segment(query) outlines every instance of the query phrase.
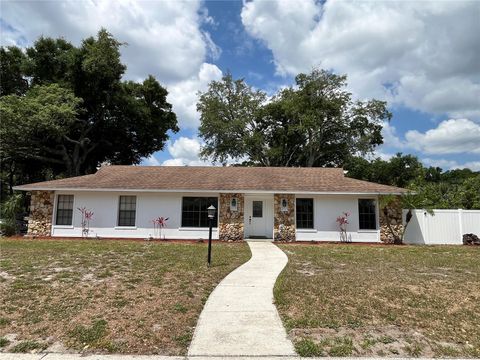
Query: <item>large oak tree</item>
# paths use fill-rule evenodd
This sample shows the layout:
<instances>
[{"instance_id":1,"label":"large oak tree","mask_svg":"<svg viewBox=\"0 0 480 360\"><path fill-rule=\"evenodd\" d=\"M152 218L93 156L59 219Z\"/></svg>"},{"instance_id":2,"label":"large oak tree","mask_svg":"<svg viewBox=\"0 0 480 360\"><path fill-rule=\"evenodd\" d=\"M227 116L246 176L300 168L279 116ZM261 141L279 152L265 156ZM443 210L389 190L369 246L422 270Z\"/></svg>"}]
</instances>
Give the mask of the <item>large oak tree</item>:
<instances>
[{"instance_id":1,"label":"large oak tree","mask_svg":"<svg viewBox=\"0 0 480 360\"><path fill-rule=\"evenodd\" d=\"M341 166L353 155L370 153L383 142L381 131L383 122L391 118L385 102L377 100L354 101L351 94L346 89L346 76L340 76L324 70L315 70L308 74L299 74L296 78L296 86L284 89L269 99L265 93L254 89L246 84L242 79L234 80L230 74L225 75L221 81L213 81L206 92L200 94L197 108L201 115L201 123L199 132L205 143L202 152L203 157L224 163L230 158L249 164L265 166Z\"/></svg>"},{"instance_id":2,"label":"large oak tree","mask_svg":"<svg viewBox=\"0 0 480 360\"><path fill-rule=\"evenodd\" d=\"M37 180L47 177L70 176L92 173L103 161L115 164L135 164L156 151L162 150L168 138L169 131L178 132L176 117L166 99L168 93L153 76L149 76L141 83L121 80L127 67L120 61L120 48L122 44L103 29L96 36L87 38L77 47L63 39L40 38L25 52L16 47L0 48L2 80L0 106L2 121L0 127L1 142L0 147L2 179L12 185L19 182Z\"/></svg>"}]
</instances>

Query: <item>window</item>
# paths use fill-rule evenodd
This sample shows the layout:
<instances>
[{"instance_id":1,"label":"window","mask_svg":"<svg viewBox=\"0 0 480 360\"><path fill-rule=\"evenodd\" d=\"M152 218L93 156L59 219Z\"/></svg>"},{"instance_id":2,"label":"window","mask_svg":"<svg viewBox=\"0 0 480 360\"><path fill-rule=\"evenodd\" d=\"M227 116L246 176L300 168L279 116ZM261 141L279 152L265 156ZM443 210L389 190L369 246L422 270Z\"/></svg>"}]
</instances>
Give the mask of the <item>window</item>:
<instances>
[{"instance_id":1,"label":"window","mask_svg":"<svg viewBox=\"0 0 480 360\"><path fill-rule=\"evenodd\" d=\"M362 230L374 230L377 228L376 223L376 218L375 199L358 199L359 219L359 228Z\"/></svg>"},{"instance_id":2,"label":"window","mask_svg":"<svg viewBox=\"0 0 480 360\"><path fill-rule=\"evenodd\" d=\"M252 204L253 209L252 210L252 216L256 218L262 218L263 216L263 202L261 201L253 201Z\"/></svg>"},{"instance_id":3,"label":"window","mask_svg":"<svg viewBox=\"0 0 480 360\"><path fill-rule=\"evenodd\" d=\"M313 199L306 199L296 198L296 213L297 229L314 229L313 216Z\"/></svg>"},{"instance_id":4,"label":"window","mask_svg":"<svg viewBox=\"0 0 480 360\"><path fill-rule=\"evenodd\" d=\"M56 218L56 225L72 225L73 211L73 207L74 195L58 195L57 199Z\"/></svg>"},{"instance_id":5,"label":"window","mask_svg":"<svg viewBox=\"0 0 480 360\"><path fill-rule=\"evenodd\" d=\"M135 226L136 210L136 196L120 196L119 204L118 226L128 226L132 227Z\"/></svg>"},{"instance_id":6,"label":"window","mask_svg":"<svg viewBox=\"0 0 480 360\"><path fill-rule=\"evenodd\" d=\"M216 208L218 213L218 197L183 197L182 206L182 227L209 227L208 214L207 208L212 205ZM217 215L213 219L213 227L217 227Z\"/></svg>"}]
</instances>

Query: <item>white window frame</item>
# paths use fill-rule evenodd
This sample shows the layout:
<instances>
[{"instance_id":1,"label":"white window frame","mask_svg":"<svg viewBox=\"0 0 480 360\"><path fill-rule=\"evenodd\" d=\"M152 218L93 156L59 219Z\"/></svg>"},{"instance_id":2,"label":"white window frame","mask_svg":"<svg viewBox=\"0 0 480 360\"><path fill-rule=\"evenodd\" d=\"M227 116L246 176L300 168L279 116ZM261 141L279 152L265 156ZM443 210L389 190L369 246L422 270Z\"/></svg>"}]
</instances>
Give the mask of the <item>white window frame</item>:
<instances>
[{"instance_id":1,"label":"white window frame","mask_svg":"<svg viewBox=\"0 0 480 360\"><path fill-rule=\"evenodd\" d=\"M117 196L117 204L116 209L117 209L115 229L120 230L135 230L137 229L138 219L138 196L136 195L127 195L121 194ZM128 196L135 197L135 225L133 226L123 226L119 225L120 213L120 198L123 196Z\"/></svg>"},{"instance_id":2,"label":"white window frame","mask_svg":"<svg viewBox=\"0 0 480 360\"><path fill-rule=\"evenodd\" d=\"M358 228L358 232L361 233L375 233L380 231L379 216L379 210L378 197L364 196L360 197L358 197L356 201L357 214ZM373 200L374 200L375 206L375 218L376 216L375 222L376 228L374 229L361 229L360 226L360 220L359 201L360 199Z\"/></svg>"},{"instance_id":3,"label":"white window frame","mask_svg":"<svg viewBox=\"0 0 480 360\"><path fill-rule=\"evenodd\" d=\"M63 229L72 229L74 228L75 220L76 198L75 194L69 193L55 193L54 200L53 208L52 221L52 228ZM58 197L61 195L66 195L73 196L72 220L72 224L70 225L57 225L56 220L57 222L57 219Z\"/></svg>"},{"instance_id":4,"label":"white window frame","mask_svg":"<svg viewBox=\"0 0 480 360\"><path fill-rule=\"evenodd\" d=\"M317 232L315 221L315 197L299 196L298 199L312 199L312 215L313 217L312 228L299 228L297 225L297 211L296 207L297 203L297 197L295 197L294 209L295 215L295 227L297 231L306 233L309 232Z\"/></svg>"}]
</instances>

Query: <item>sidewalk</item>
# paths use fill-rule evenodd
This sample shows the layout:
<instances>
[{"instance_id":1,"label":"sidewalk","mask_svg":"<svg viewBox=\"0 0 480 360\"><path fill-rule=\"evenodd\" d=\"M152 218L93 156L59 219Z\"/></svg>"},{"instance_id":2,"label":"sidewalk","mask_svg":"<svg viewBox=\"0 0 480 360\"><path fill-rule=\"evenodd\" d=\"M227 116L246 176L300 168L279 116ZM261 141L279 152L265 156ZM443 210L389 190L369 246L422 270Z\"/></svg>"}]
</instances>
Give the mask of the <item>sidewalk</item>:
<instances>
[{"instance_id":1,"label":"sidewalk","mask_svg":"<svg viewBox=\"0 0 480 360\"><path fill-rule=\"evenodd\" d=\"M188 356L296 356L294 348L286 333L273 301L273 287L279 274L288 262L287 256L276 246L270 242L248 242L252 253L251 259L224 278L210 295L201 314L188 352Z\"/></svg>"},{"instance_id":2,"label":"sidewalk","mask_svg":"<svg viewBox=\"0 0 480 360\"><path fill-rule=\"evenodd\" d=\"M224 356L201 357L191 356L186 357L176 356L141 355L92 355L70 354L59 354L55 353L41 354L22 354L0 353L0 360L323 360L327 359L332 360L413 360L435 360L432 358L397 358L365 357L361 358L349 357L336 358L332 357L318 358L305 358L285 356L234 357ZM457 358L459 359L449 358L449 360L480 360L480 359L471 359ZM446 360L444 359L437 359L440 360Z\"/></svg>"}]
</instances>

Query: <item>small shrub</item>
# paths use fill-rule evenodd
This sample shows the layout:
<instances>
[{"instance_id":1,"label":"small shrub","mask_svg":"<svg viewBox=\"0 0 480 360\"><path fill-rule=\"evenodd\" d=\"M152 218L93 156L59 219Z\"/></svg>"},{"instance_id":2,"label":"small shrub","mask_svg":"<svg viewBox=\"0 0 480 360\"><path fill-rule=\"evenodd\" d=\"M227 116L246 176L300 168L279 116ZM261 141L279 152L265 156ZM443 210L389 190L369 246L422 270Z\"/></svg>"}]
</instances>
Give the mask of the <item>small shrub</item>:
<instances>
[{"instance_id":1,"label":"small shrub","mask_svg":"<svg viewBox=\"0 0 480 360\"><path fill-rule=\"evenodd\" d=\"M303 357L321 356L323 352L323 351L322 347L312 341L313 340L307 339L303 339L295 343L295 349L298 354Z\"/></svg>"}]
</instances>

